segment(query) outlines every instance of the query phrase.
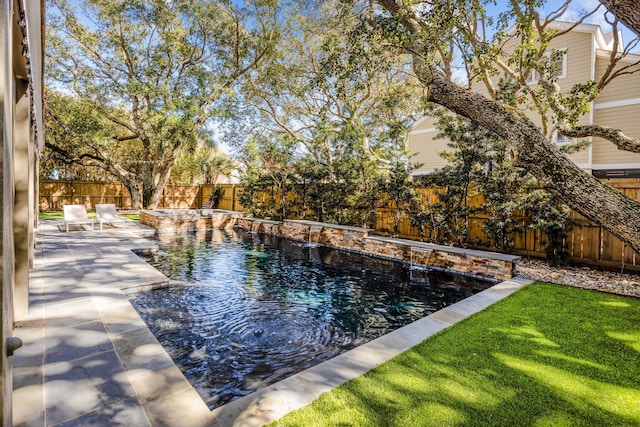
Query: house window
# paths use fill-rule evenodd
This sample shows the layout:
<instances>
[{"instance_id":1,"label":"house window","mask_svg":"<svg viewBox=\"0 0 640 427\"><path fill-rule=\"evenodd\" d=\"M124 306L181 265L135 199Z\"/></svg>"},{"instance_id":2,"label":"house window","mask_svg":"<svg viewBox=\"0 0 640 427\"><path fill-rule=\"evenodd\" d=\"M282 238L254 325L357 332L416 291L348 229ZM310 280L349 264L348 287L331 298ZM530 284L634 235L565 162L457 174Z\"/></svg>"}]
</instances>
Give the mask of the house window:
<instances>
[{"instance_id":1,"label":"house window","mask_svg":"<svg viewBox=\"0 0 640 427\"><path fill-rule=\"evenodd\" d=\"M551 68L555 77L558 78L562 78L566 77L567 60L567 56L566 49L563 49L551 63Z\"/></svg>"},{"instance_id":2,"label":"house window","mask_svg":"<svg viewBox=\"0 0 640 427\"><path fill-rule=\"evenodd\" d=\"M553 143L557 145L563 145L570 144L575 142L575 139L573 138L568 137L558 132L557 132L554 137L553 139Z\"/></svg>"},{"instance_id":3,"label":"house window","mask_svg":"<svg viewBox=\"0 0 640 427\"><path fill-rule=\"evenodd\" d=\"M557 51L562 53L555 54L556 58L551 62L551 53L546 53L547 61L549 63L550 73L551 71L556 78L562 78L566 77L567 60L567 56L566 49L561 49ZM532 69L529 76L527 80L527 84L537 84L543 74L538 70Z\"/></svg>"}]
</instances>

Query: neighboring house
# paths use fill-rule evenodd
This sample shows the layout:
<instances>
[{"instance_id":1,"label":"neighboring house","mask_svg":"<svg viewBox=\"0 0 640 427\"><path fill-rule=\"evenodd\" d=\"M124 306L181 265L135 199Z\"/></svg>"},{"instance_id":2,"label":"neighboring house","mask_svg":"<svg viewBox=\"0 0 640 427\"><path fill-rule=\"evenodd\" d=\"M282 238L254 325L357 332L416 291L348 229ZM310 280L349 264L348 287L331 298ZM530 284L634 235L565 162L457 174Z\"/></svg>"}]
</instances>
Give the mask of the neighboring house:
<instances>
[{"instance_id":1,"label":"neighboring house","mask_svg":"<svg viewBox=\"0 0 640 427\"><path fill-rule=\"evenodd\" d=\"M567 91L576 83L599 79L605 71L611 50L612 35L602 33L599 25L581 24L570 32L552 41L550 50L566 50L563 61L558 63L557 82L562 91ZM580 120L580 124L597 124L621 129L625 134L632 136L640 136L640 73L618 77L606 86L600 95L592 102L591 111ZM593 138L589 147L570 156L571 160L580 167L598 177L640 177L640 154L620 150L612 143L600 138ZM424 117L415 122L409 135L409 146L411 153L415 154L411 161L422 166L415 171L414 175L429 173L445 165L446 161L437 152L448 150L446 139L434 139L438 133L435 119L431 117ZM640 55L630 55L622 61L630 63L640 60ZM562 135L553 139L556 144L566 143L566 138ZM532 85L538 84L534 71L529 80ZM486 93L485 88L473 86L479 93ZM570 24L555 22L556 29ZM536 116L530 114L530 118L536 123Z\"/></svg>"}]
</instances>

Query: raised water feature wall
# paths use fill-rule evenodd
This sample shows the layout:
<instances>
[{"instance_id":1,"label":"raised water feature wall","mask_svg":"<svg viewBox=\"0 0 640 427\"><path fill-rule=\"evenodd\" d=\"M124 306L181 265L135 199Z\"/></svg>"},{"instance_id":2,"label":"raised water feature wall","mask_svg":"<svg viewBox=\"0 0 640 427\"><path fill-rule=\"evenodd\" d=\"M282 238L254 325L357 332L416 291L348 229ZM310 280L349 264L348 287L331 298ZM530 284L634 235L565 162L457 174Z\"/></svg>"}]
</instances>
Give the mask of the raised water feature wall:
<instances>
[{"instance_id":1,"label":"raised water feature wall","mask_svg":"<svg viewBox=\"0 0 640 427\"><path fill-rule=\"evenodd\" d=\"M242 217L244 214L240 212L215 209L195 209L191 210L140 210L140 223L154 228L160 232L193 231L207 229L232 228L236 225L237 219Z\"/></svg>"},{"instance_id":2,"label":"raised water feature wall","mask_svg":"<svg viewBox=\"0 0 640 427\"><path fill-rule=\"evenodd\" d=\"M296 220L273 221L251 218L239 218L236 223L237 227L250 231L278 235L309 244L320 244L337 248L410 263L412 267L426 267L494 280L505 280L514 277L516 263L521 257L497 253L459 248L400 239L369 235L370 229Z\"/></svg>"},{"instance_id":3,"label":"raised water feature wall","mask_svg":"<svg viewBox=\"0 0 640 427\"><path fill-rule=\"evenodd\" d=\"M410 263L412 267L426 267L493 280L507 280L514 276L516 264L521 257L497 253L446 246L408 240L368 235L374 230L370 229L299 220L276 221L254 218L247 218L240 212L213 209L140 211L140 222L154 228L160 232L193 231L207 229L238 227L247 231L281 236L311 245L319 244L336 248Z\"/></svg>"}]
</instances>

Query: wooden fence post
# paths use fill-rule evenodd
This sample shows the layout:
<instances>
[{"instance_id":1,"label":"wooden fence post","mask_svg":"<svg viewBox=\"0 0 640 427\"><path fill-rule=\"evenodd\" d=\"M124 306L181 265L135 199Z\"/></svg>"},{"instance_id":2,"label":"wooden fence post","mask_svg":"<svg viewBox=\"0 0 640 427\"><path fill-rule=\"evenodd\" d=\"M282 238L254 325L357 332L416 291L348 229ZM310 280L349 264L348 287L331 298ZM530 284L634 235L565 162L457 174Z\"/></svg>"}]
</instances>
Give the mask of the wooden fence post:
<instances>
[{"instance_id":1,"label":"wooden fence post","mask_svg":"<svg viewBox=\"0 0 640 427\"><path fill-rule=\"evenodd\" d=\"M234 211L236 210L236 185L234 184L232 184L232 203L231 210Z\"/></svg>"}]
</instances>

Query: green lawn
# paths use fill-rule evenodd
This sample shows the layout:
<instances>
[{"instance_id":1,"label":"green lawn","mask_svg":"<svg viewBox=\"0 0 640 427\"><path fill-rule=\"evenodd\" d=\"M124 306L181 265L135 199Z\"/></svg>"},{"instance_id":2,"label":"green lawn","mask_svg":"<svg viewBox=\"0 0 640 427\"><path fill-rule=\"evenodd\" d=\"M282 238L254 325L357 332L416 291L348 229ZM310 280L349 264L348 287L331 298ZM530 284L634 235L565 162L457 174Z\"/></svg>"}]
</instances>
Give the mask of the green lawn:
<instances>
[{"instance_id":1,"label":"green lawn","mask_svg":"<svg viewBox=\"0 0 640 427\"><path fill-rule=\"evenodd\" d=\"M393 426L609 426L640 425L640 299L536 282L526 287L510 297L442 332L366 374L320 397L316 402L277 421L271 426L337 426L370 427Z\"/></svg>"},{"instance_id":2,"label":"green lawn","mask_svg":"<svg viewBox=\"0 0 640 427\"><path fill-rule=\"evenodd\" d=\"M58 218L63 218L63 211L51 211L49 212L39 212L39 219ZM121 216L128 218L132 220L139 220L139 214L118 214ZM91 211L87 212L87 217L95 217L95 211Z\"/></svg>"}]
</instances>

